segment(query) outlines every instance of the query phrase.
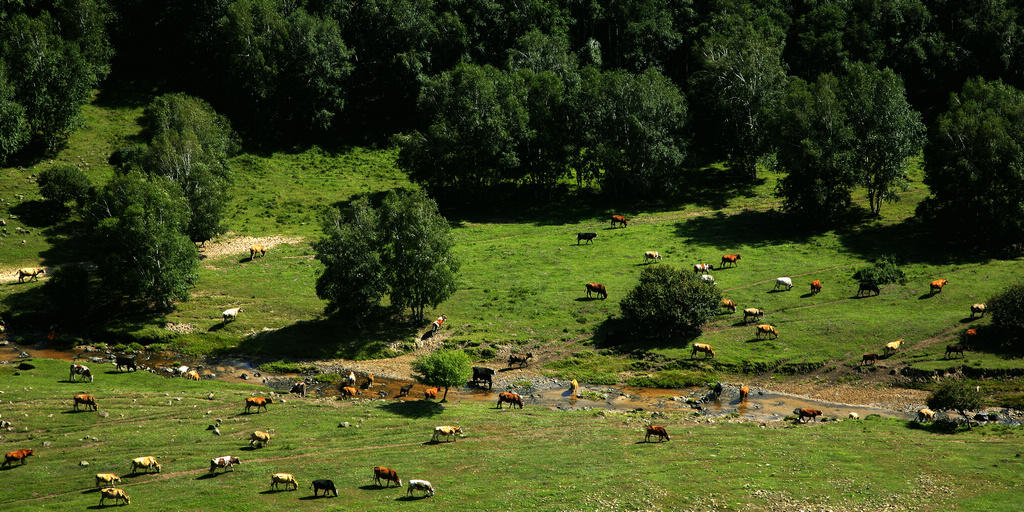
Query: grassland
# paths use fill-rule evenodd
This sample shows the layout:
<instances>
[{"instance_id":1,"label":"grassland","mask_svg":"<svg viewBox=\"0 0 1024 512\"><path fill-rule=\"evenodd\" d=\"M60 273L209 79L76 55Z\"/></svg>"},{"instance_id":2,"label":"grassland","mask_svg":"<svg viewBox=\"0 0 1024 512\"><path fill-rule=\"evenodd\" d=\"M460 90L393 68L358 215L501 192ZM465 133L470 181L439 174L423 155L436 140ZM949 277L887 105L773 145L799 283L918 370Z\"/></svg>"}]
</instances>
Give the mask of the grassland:
<instances>
[{"instance_id":1,"label":"grassland","mask_svg":"<svg viewBox=\"0 0 1024 512\"><path fill-rule=\"evenodd\" d=\"M374 400L355 402L293 397L271 404L266 413L242 415L243 398L267 390L248 385L164 378L143 372L119 374L101 368L94 383L66 383L66 362L35 359L35 369L15 373L13 365L0 366L3 419L15 422L14 432L3 432L2 451L32 447L37 454L24 465L0 471L0 506L7 511L96 509L99 497L92 484L96 472L117 472L135 508L150 510L321 510L324 506L372 510L816 510L1017 510L1024 493L1020 479L1024 439L1020 428L987 426L953 435L933 433L903 421L877 419L799 426L776 421L767 425L721 420L712 423L680 412L655 419L673 435L669 443L640 443L645 413L546 410L536 407L498 412L491 403L455 400L443 407L434 403ZM426 478L438 488L435 498L404 501L405 489L376 489L371 479L374 464L395 468L403 479ZM433 425L460 424L467 435L453 443L428 444ZM154 455L162 464L161 474L126 476L132 457ZM94 412L71 412L71 395L82 390L95 394L105 418ZM298 491L269 492L269 473L293 472L301 483ZM235 472L208 476L209 459L229 453L243 460ZM339 488L340 497L312 499L309 481L329 477ZM248 451L248 434L256 429L274 432L274 438L266 448ZM223 419L220 437L205 429L218 418Z\"/></svg>"}]
</instances>

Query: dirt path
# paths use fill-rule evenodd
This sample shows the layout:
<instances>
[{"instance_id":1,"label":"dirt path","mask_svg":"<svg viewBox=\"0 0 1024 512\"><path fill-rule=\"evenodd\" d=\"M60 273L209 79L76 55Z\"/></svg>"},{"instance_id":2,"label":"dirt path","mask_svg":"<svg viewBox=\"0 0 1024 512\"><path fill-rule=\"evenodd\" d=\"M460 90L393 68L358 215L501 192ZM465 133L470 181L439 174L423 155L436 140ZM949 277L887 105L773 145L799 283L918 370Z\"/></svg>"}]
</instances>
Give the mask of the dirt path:
<instances>
[{"instance_id":1,"label":"dirt path","mask_svg":"<svg viewBox=\"0 0 1024 512\"><path fill-rule=\"evenodd\" d=\"M219 258L231 255L244 255L249 253L249 249L252 245L259 244L263 245L268 251L279 244L295 244L305 241L300 237L270 236L266 237L234 236L234 232L228 232L220 237L215 241L208 241L204 246L199 248L200 258Z\"/></svg>"}]
</instances>

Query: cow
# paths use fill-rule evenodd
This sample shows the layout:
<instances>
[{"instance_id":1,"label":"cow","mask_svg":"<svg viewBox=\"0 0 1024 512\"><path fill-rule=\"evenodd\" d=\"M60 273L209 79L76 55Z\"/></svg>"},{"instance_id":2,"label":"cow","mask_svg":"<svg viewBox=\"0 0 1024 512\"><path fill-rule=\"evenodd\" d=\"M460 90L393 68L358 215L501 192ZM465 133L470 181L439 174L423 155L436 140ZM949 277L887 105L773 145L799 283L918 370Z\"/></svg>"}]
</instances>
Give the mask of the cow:
<instances>
[{"instance_id":1,"label":"cow","mask_svg":"<svg viewBox=\"0 0 1024 512\"><path fill-rule=\"evenodd\" d=\"M508 362L508 366L510 367L514 364L519 364L521 368L528 364L528 360L532 358L532 352L524 355L522 354L510 354Z\"/></svg>"},{"instance_id":2,"label":"cow","mask_svg":"<svg viewBox=\"0 0 1024 512\"><path fill-rule=\"evenodd\" d=\"M661 261L662 257L659 252L655 251L646 251L644 255L644 263L647 263L657 261Z\"/></svg>"},{"instance_id":3,"label":"cow","mask_svg":"<svg viewBox=\"0 0 1024 512\"><path fill-rule=\"evenodd\" d=\"M977 313L982 317L984 317L986 309L986 303L977 303L979 304L974 304L970 307L971 315L972 320Z\"/></svg>"},{"instance_id":4,"label":"cow","mask_svg":"<svg viewBox=\"0 0 1024 512\"><path fill-rule=\"evenodd\" d=\"M101 489L101 496L99 506L103 506L105 499L113 499L116 505L118 501L122 501L126 504L131 504L130 498L123 489L111 487Z\"/></svg>"},{"instance_id":5,"label":"cow","mask_svg":"<svg viewBox=\"0 0 1024 512\"><path fill-rule=\"evenodd\" d=\"M501 392L499 396L497 403L497 408L501 409L503 403L508 402L511 408L515 408L517 405L521 410L524 406L522 398L518 394L509 392Z\"/></svg>"},{"instance_id":6,"label":"cow","mask_svg":"<svg viewBox=\"0 0 1024 512\"><path fill-rule=\"evenodd\" d=\"M699 343L692 343L691 359L695 357L698 352L704 353L706 359L708 357L714 358L715 354L713 349L709 344Z\"/></svg>"},{"instance_id":7,"label":"cow","mask_svg":"<svg viewBox=\"0 0 1024 512\"><path fill-rule=\"evenodd\" d=\"M797 420L801 423L806 423L805 418L810 418L812 422L816 422L816 417L821 415L824 413L821 411L816 409L802 408L798 408L793 411L793 415L797 415Z\"/></svg>"},{"instance_id":8,"label":"cow","mask_svg":"<svg viewBox=\"0 0 1024 512\"><path fill-rule=\"evenodd\" d=\"M0 467L5 467L10 466L12 462L19 461L21 465L25 465L25 459L29 456L33 455L33 449L21 449L9 452L5 455L5 461Z\"/></svg>"},{"instance_id":9,"label":"cow","mask_svg":"<svg viewBox=\"0 0 1024 512\"><path fill-rule=\"evenodd\" d=\"M258 447L262 448L264 445L268 444L272 436L269 433L261 431L254 431L250 436L250 442L249 440L250 447L255 447L258 443Z\"/></svg>"},{"instance_id":10,"label":"cow","mask_svg":"<svg viewBox=\"0 0 1024 512\"><path fill-rule=\"evenodd\" d=\"M579 387L578 381L576 379L572 379L570 383L570 392L572 397L576 397L578 393Z\"/></svg>"},{"instance_id":11,"label":"cow","mask_svg":"<svg viewBox=\"0 0 1024 512\"><path fill-rule=\"evenodd\" d=\"M130 357L126 356L116 356L115 363L115 370L120 371L137 371L136 359L134 356Z\"/></svg>"},{"instance_id":12,"label":"cow","mask_svg":"<svg viewBox=\"0 0 1024 512\"><path fill-rule=\"evenodd\" d=\"M884 354L888 355L892 355L898 350L899 350L903 342L903 338L887 343L884 349Z\"/></svg>"},{"instance_id":13,"label":"cow","mask_svg":"<svg viewBox=\"0 0 1024 512\"><path fill-rule=\"evenodd\" d=\"M89 382L93 382L93 376L90 369L86 366L78 364L71 364L69 368L69 381L76 382L79 375L89 378Z\"/></svg>"},{"instance_id":14,"label":"cow","mask_svg":"<svg viewBox=\"0 0 1024 512\"><path fill-rule=\"evenodd\" d=\"M710 284L714 284L715 283L715 279L712 275L708 274L702 274L704 275L700 275L700 279L705 282Z\"/></svg>"},{"instance_id":15,"label":"cow","mask_svg":"<svg viewBox=\"0 0 1024 512\"><path fill-rule=\"evenodd\" d=\"M757 308L747 308L743 310L744 318L744 323L747 324L747 318L753 317L755 321L762 319L764 315L764 310Z\"/></svg>"},{"instance_id":16,"label":"cow","mask_svg":"<svg viewBox=\"0 0 1024 512\"><path fill-rule=\"evenodd\" d=\"M712 265L707 263L702 263L700 264L694 264L693 268L695 274L703 274L710 273L713 269Z\"/></svg>"},{"instance_id":17,"label":"cow","mask_svg":"<svg viewBox=\"0 0 1024 512\"><path fill-rule=\"evenodd\" d=\"M581 232L577 234L577 246L581 240L585 240L589 243L592 243L593 239L597 237L597 233L587 232Z\"/></svg>"},{"instance_id":18,"label":"cow","mask_svg":"<svg viewBox=\"0 0 1024 512\"><path fill-rule=\"evenodd\" d=\"M297 490L298 485L297 481L293 475L288 473L273 473L271 481L271 489L276 489L278 484L282 484L287 491L289 485L293 486L293 490Z\"/></svg>"},{"instance_id":19,"label":"cow","mask_svg":"<svg viewBox=\"0 0 1024 512\"><path fill-rule=\"evenodd\" d=\"M351 370L349 374L345 379L349 387L355 387L356 385L356 377L354 373Z\"/></svg>"},{"instance_id":20,"label":"cow","mask_svg":"<svg viewBox=\"0 0 1024 512\"><path fill-rule=\"evenodd\" d=\"M201 378L198 372L194 369L189 369L183 376L186 380L200 381Z\"/></svg>"},{"instance_id":21,"label":"cow","mask_svg":"<svg viewBox=\"0 0 1024 512\"><path fill-rule=\"evenodd\" d=\"M735 313L737 308L736 307L735 302L730 299L726 298L722 300L721 306L729 310L733 313Z\"/></svg>"},{"instance_id":22,"label":"cow","mask_svg":"<svg viewBox=\"0 0 1024 512\"><path fill-rule=\"evenodd\" d=\"M977 329L971 328L972 329L968 329L964 332L964 336L966 340L971 340L975 337L977 336Z\"/></svg>"},{"instance_id":23,"label":"cow","mask_svg":"<svg viewBox=\"0 0 1024 512\"><path fill-rule=\"evenodd\" d=\"M290 393L298 394L302 397L306 397L306 390L307 386L304 381L299 381L294 384L290 389Z\"/></svg>"},{"instance_id":24,"label":"cow","mask_svg":"<svg viewBox=\"0 0 1024 512\"><path fill-rule=\"evenodd\" d=\"M965 349L964 345L960 344L952 344L946 346L945 358L949 358L951 354L959 353L961 357L965 357L964 354Z\"/></svg>"},{"instance_id":25,"label":"cow","mask_svg":"<svg viewBox=\"0 0 1024 512\"><path fill-rule=\"evenodd\" d=\"M860 417L858 413L856 412L850 412L848 416L849 419L856 420L860 419Z\"/></svg>"},{"instance_id":26,"label":"cow","mask_svg":"<svg viewBox=\"0 0 1024 512\"><path fill-rule=\"evenodd\" d=\"M650 425L646 427L645 442L650 442L650 438L653 436L658 436L658 442L662 442L664 440L671 440L665 428L661 426Z\"/></svg>"},{"instance_id":27,"label":"cow","mask_svg":"<svg viewBox=\"0 0 1024 512\"><path fill-rule=\"evenodd\" d=\"M917 421L920 423L926 421L934 421L936 413L932 410L928 408L924 408L917 411Z\"/></svg>"},{"instance_id":28,"label":"cow","mask_svg":"<svg viewBox=\"0 0 1024 512\"><path fill-rule=\"evenodd\" d=\"M714 400L718 400L724 389L724 388L721 382L717 382L710 394L710 395Z\"/></svg>"},{"instance_id":29,"label":"cow","mask_svg":"<svg viewBox=\"0 0 1024 512\"><path fill-rule=\"evenodd\" d=\"M774 340L778 338L778 334L777 330L774 326L766 324L759 324L756 328L756 336L759 340L761 335L765 333L765 336L773 336Z\"/></svg>"},{"instance_id":30,"label":"cow","mask_svg":"<svg viewBox=\"0 0 1024 512\"><path fill-rule=\"evenodd\" d=\"M115 474L109 473L99 473L95 475L95 487L107 486L107 487L111 486L115 483L120 483L122 479Z\"/></svg>"},{"instance_id":31,"label":"cow","mask_svg":"<svg viewBox=\"0 0 1024 512\"><path fill-rule=\"evenodd\" d=\"M222 322L226 324L229 320L233 321L236 319L239 312L243 311L241 307L235 308L230 308L222 312Z\"/></svg>"},{"instance_id":32,"label":"cow","mask_svg":"<svg viewBox=\"0 0 1024 512\"><path fill-rule=\"evenodd\" d=\"M878 286L875 282L871 281L860 281L858 291L856 296L860 297L862 293L867 292L866 295L870 295L870 292L874 292L876 295L880 295L880 290Z\"/></svg>"},{"instance_id":33,"label":"cow","mask_svg":"<svg viewBox=\"0 0 1024 512\"><path fill-rule=\"evenodd\" d=\"M472 382L486 382L488 385L488 389L491 389L493 384L493 377L495 373L495 370L485 367L472 367L473 373Z\"/></svg>"},{"instance_id":34,"label":"cow","mask_svg":"<svg viewBox=\"0 0 1024 512\"><path fill-rule=\"evenodd\" d=\"M746 401L749 395L749 387L746 385L744 385L740 388L739 395L740 402Z\"/></svg>"},{"instance_id":35,"label":"cow","mask_svg":"<svg viewBox=\"0 0 1024 512\"><path fill-rule=\"evenodd\" d=\"M225 468L225 470L230 469L233 473L233 466L241 463L237 457L229 456L222 456L211 459L209 472L214 473L217 468Z\"/></svg>"},{"instance_id":36,"label":"cow","mask_svg":"<svg viewBox=\"0 0 1024 512\"><path fill-rule=\"evenodd\" d=\"M255 244L249 248L250 252L250 262L254 259L256 254L258 254L262 257L266 255L267 249L263 245L259 244Z\"/></svg>"},{"instance_id":37,"label":"cow","mask_svg":"<svg viewBox=\"0 0 1024 512\"><path fill-rule=\"evenodd\" d=\"M373 469L374 473L374 480L377 485L383 487L381 481L385 481L388 488L393 481L399 488L403 485L401 480L394 470L386 467L375 466Z\"/></svg>"},{"instance_id":38,"label":"cow","mask_svg":"<svg viewBox=\"0 0 1024 512\"><path fill-rule=\"evenodd\" d=\"M447 319L446 315L441 315L434 320L431 325L431 335L434 335L443 325Z\"/></svg>"},{"instance_id":39,"label":"cow","mask_svg":"<svg viewBox=\"0 0 1024 512\"><path fill-rule=\"evenodd\" d=\"M369 389L373 387L375 383L375 381L374 377L372 373L368 372L367 375L367 379L363 386L364 389Z\"/></svg>"},{"instance_id":40,"label":"cow","mask_svg":"<svg viewBox=\"0 0 1024 512\"><path fill-rule=\"evenodd\" d=\"M933 294L941 292L944 286L948 284L948 280L944 279L938 279L930 282L930 292Z\"/></svg>"},{"instance_id":41,"label":"cow","mask_svg":"<svg viewBox=\"0 0 1024 512\"><path fill-rule=\"evenodd\" d=\"M24 282L24 277L29 277L29 281L38 280L38 275L42 275L45 274L45 268L21 268L16 271L18 278L19 283Z\"/></svg>"},{"instance_id":42,"label":"cow","mask_svg":"<svg viewBox=\"0 0 1024 512\"><path fill-rule=\"evenodd\" d=\"M354 387L349 386L341 387L341 392L343 397L348 398L354 398L360 394L360 390Z\"/></svg>"},{"instance_id":43,"label":"cow","mask_svg":"<svg viewBox=\"0 0 1024 512\"><path fill-rule=\"evenodd\" d=\"M739 254L732 255L723 255L721 259L720 268L724 268L727 263L736 266L739 259L741 258Z\"/></svg>"},{"instance_id":44,"label":"cow","mask_svg":"<svg viewBox=\"0 0 1024 512\"><path fill-rule=\"evenodd\" d=\"M425 497L429 496L430 497L434 496L434 489L429 481L416 479L410 479L408 487L407 495L411 496L414 490L419 490L425 493Z\"/></svg>"},{"instance_id":45,"label":"cow","mask_svg":"<svg viewBox=\"0 0 1024 512\"><path fill-rule=\"evenodd\" d=\"M147 472L151 469L155 469L158 474L161 470L161 466L154 457L150 456L137 457L131 461L131 474L135 474L138 469L143 469Z\"/></svg>"},{"instance_id":46,"label":"cow","mask_svg":"<svg viewBox=\"0 0 1024 512\"><path fill-rule=\"evenodd\" d=\"M439 426L435 427L432 438L432 442L438 442L439 437L443 436L447 440L450 436L453 441L457 441L457 435L463 434L462 427L445 425L446 426Z\"/></svg>"},{"instance_id":47,"label":"cow","mask_svg":"<svg viewBox=\"0 0 1024 512\"><path fill-rule=\"evenodd\" d=\"M623 227L627 227L628 223L627 219L622 215L611 215L611 227L613 228L617 225L615 224L619 224Z\"/></svg>"},{"instance_id":48,"label":"cow","mask_svg":"<svg viewBox=\"0 0 1024 512\"><path fill-rule=\"evenodd\" d=\"M326 479L319 479L312 481L311 485L311 489L314 490L314 496L316 497L319 491L323 489L325 498L328 494L332 492L335 497L339 496L337 490L332 480Z\"/></svg>"},{"instance_id":49,"label":"cow","mask_svg":"<svg viewBox=\"0 0 1024 512\"><path fill-rule=\"evenodd\" d=\"M93 411L97 411L97 405L94 396L89 394L76 394L73 398L74 411L78 411L79 404L85 405L84 406L87 411L91 408Z\"/></svg>"},{"instance_id":50,"label":"cow","mask_svg":"<svg viewBox=\"0 0 1024 512\"><path fill-rule=\"evenodd\" d=\"M820 280L815 280L810 283L810 292L812 295L821 292L822 288L822 286Z\"/></svg>"},{"instance_id":51,"label":"cow","mask_svg":"<svg viewBox=\"0 0 1024 512\"><path fill-rule=\"evenodd\" d=\"M268 397L247 397L245 400L245 413L249 413L251 408L254 407L256 408L256 412L259 414L260 408L267 409L267 404L272 403L272 398Z\"/></svg>"},{"instance_id":52,"label":"cow","mask_svg":"<svg viewBox=\"0 0 1024 512\"><path fill-rule=\"evenodd\" d=\"M873 365L880 358L879 354L875 353L867 353L862 355L861 365L869 363Z\"/></svg>"},{"instance_id":53,"label":"cow","mask_svg":"<svg viewBox=\"0 0 1024 512\"><path fill-rule=\"evenodd\" d=\"M793 285L792 279L789 277L777 277L773 290L777 290L781 287L785 287L788 291L792 289Z\"/></svg>"},{"instance_id":54,"label":"cow","mask_svg":"<svg viewBox=\"0 0 1024 512\"><path fill-rule=\"evenodd\" d=\"M436 399L440 391L438 387L434 387L432 388L428 388L424 390L424 399Z\"/></svg>"},{"instance_id":55,"label":"cow","mask_svg":"<svg viewBox=\"0 0 1024 512\"><path fill-rule=\"evenodd\" d=\"M398 397L403 397L408 396L411 390L414 386L414 384L407 384L409 385L402 386L398 395Z\"/></svg>"},{"instance_id":56,"label":"cow","mask_svg":"<svg viewBox=\"0 0 1024 512\"><path fill-rule=\"evenodd\" d=\"M597 294L601 296L603 300L607 298L607 293L605 285L598 283L588 283L585 285L587 298L591 298L591 293Z\"/></svg>"}]
</instances>

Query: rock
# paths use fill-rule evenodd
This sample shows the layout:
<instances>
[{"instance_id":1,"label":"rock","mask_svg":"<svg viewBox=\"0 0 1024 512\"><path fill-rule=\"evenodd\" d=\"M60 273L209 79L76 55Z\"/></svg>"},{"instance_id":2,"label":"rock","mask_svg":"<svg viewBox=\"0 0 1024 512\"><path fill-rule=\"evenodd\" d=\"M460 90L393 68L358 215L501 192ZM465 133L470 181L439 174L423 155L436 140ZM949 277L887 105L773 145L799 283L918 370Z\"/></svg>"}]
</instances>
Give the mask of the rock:
<instances>
[{"instance_id":1,"label":"rock","mask_svg":"<svg viewBox=\"0 0 1024 512\"><path fill-rule=\"evenodd\" d=\"M109 417L109 412L105 411L101 411L98 413L100 417L106 418Z\"/></svg>"},{"instance_id":2,"label":"rock","mask_svg":"<svg viewBox=\"0 0 1024 512\"><path fill-rule=\"evenodd\" d=\"M83 460L79 462L79 466L85 467L89 466L89 462L84 460Z\"/></svg>"}]
</instances>

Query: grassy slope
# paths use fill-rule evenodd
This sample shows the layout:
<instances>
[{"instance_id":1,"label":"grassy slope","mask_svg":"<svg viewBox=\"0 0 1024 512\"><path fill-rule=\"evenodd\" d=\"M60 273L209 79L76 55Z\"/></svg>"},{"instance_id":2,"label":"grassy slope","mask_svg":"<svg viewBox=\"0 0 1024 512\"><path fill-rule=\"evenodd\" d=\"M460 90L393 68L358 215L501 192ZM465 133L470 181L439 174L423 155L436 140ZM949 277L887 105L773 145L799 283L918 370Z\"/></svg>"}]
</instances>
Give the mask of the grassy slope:
<instances>
[{"instance_id":1,"label":"grassy slope","mask_svg":"<svg viewBox=\"0 0 1024 512\"><path fill-rule=\"evenodd\" d=\"M65 384L66 363L36 359L37 368L14 377L12 366L0 366L0 391L4 392L3 418L15 422L17 431L3 434L0 452L30 446L38 452L25 466L1 471L0 501L5 511L78 510L98 504L92 476L98 472L126 473L130 458L151 454L163 463L162 474L123 478L133 506L153 510L321 510L325 504L365 510L394 510L406 489L381 490L371 486L372 465L393 466L403 478L427 478L439 491L435 498L401 504L402 508L454 510L712 510L819 509L1016 510L1024 494L1019 478L1024 442L1020 428L985 427L953 436L929 433L893 419L763 428L754 423L700 423L676 413L658 420L674 437L666 444L640 444L641 417L592 411L494 410L489 403L456 401L445 408L419 402L372 401L357 403L291 398L260 414L241 415L243 398L259 388L235 384L170 380L145 373L117 374L99 370L94 384ZM434 424L461 424L468 436L454 443L425 445ZM71 395L82 389L95 394L107 419L90 412L68 413ZM341 495L323 504L308 500L310 479L333 478ZM267 493L270 472L293 472L302 484L298 492ZM227 454L239 456L243 464L233 473L206 478L209 458ZM255 452L246 450L248 432L271 429L276 435L268 446ZM215 418L224 418L221 437L204 430ZM338 429L339 421L361 422L361 428Z\"/></svg>"}]
</instances>

